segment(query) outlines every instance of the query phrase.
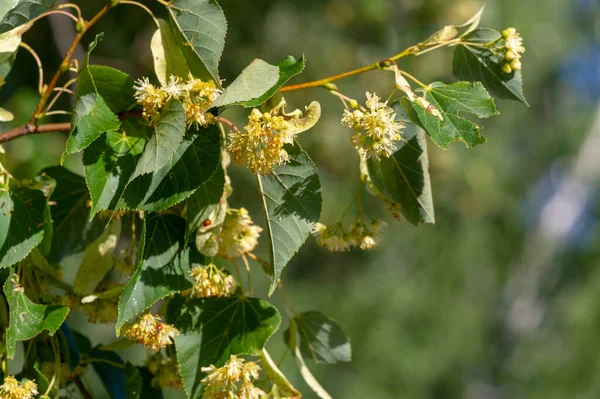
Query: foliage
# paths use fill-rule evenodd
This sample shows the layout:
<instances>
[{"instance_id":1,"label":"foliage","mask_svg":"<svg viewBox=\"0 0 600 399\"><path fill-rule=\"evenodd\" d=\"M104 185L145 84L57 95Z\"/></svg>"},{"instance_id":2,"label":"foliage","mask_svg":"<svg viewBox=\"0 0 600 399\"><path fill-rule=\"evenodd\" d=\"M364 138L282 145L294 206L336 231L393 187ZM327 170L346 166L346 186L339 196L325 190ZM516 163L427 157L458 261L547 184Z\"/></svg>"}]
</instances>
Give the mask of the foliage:
<instances>
[{"instance_id":1,"label":"foliage","mask_svg":"<svg viewBox=\"0 0 600 399\"><path fill-rule=\"evenodd\" d=\"M25 365L19 379L37 379L44 394L58 396L59 389L74 383L84 396L90 395L77 375L90 363L111 397L139 397L166 388L183 388L189 398L207 398L227 392L236 397L299 397L299 392L271 359L265 346L283 322L279 309L258 295L271 297L278 289L284 295L282 273L313 232L318 244L332 251L376 249L387 223L370 215L362 196L367 193L382 201L395 219L403 217L412 224L435 222L426 137L442 149L459 140L469 149L485 142L479 128L463 114L486 118L498 113L491 95L526 102L522 92L520 53L522 40L513 28L500 32L478 27L481 11L465 24L446 27L422 42L375 64L316 81L286 86L287 82L305 69L306 59L288 56L273 65L257 58L224 88L218 72L228 27L223 12L215 0L161 2L163 20L159 21L143 3L111 1L87 22L76 5L55 6L54 2L21 0L0 9L0 84L7 77L24 34L39 18L71 9L78 33L71 49L76 48L85 33L111 9L133 3L151 13L157 27L150 43L158 85L144 77L137 80L113 68L91 64L91 54L102 39L101 33L90 43L84 61L78 66L69 51L50 83L40 85L40 100L29 124L0 136L8 140L43 129L42 118L51 115L57 98L75 82L62 79L68 69L78 72L70 120L62 130L69 133L63 157L81 152L84 177L61 166L50 167L30 179L17 180L2 165L0 185L0 268L4 269L5 326L3 357L14 358L16 341L30 341L30 348L50 341L52 350L44 352L38 361L54 363L52 374L42 378L36 365ZM322 106L314 101L303 110L288 111L282 93L319 86L342 101L341 123L354 131L348 142L356 148L361 173L356 194L335 223L321 224L322 189L317 166L297 142L298 134L318 127ZM296 312L286 297L287 325L284 340L297 360L304 379L320 398L330 396L312 375L303 359L330 364L352 360L350 340L337 323L319 311ZM90 321L115 324L116 346L129 340L154 352L145 365L126 364L106 346L93 349L88 339L70 331L67 316L74 307L86 313ZM454 73L462 82L424 84L398 67L398 60L455 45ZM261 228L245 208L231 208L228 199L235 185L228 174L231 159L253 171L265 221ZM367 91L365 105L341 92L334 81L374 70L394 73L388 101ZM83 254L72 286L63 281L62 264L74 254ZM221 115L230 108L250 108L247 125L241 129ZM269 292L254 293L250 269L259 266L270 282ZM255 254L259 238L270 251L268 261ZM68 359L71 375L60 379L60 359ZM257 357L261 363L245 362L237 356ZM414 92L405 76L420 87ZM0 117L10 119L10 113L0 109ZM262 368L267 378L256 378ZM248 274L243 278L240 263Z\"/></svg>"}]
</instances>

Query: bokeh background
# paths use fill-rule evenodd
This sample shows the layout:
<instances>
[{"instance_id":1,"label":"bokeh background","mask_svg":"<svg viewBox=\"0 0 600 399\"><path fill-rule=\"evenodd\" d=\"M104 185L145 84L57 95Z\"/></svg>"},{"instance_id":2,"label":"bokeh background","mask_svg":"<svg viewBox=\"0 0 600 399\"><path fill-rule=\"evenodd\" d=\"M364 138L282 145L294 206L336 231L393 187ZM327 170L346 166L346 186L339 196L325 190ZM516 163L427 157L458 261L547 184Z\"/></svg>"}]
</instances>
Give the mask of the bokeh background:
<instances>
[{"instance_id":1,"label":"bokeh background","mask_svg":"<svg viewBox=\"0 0 600 399\"><path fill-rule=\"evenodd\" d=\"M501 115L481 122L489 142L470 151L457 142L447 152L429 144L437 224L416 227L390 219L379 202L367 199L371 214L387 217L390 226L379 249L371 252L328 253L311 242L291 261L284 274L288 293L299 311L318 309L335 319L352 338L353 362L336 366L310 365L313 372L334 398L469 398L600 398L600 3L596 0L489 0L481 24L500 30L513 25L523 36L527 50L522 61L528 107L514 102L496 100ZM288 54L308 57L307 69L295 82L312 80L384 59L421 40L444 25L466 21L482 4L477 0L221 0L229 23L228 36L220 75L229 82L256 57L275 62ZM299 139L318 165L324 189L323 222L336 222L358 184L358 159L349 142L350 132L340 126L341 109L339 101L320 88L291 93L286 97L291 107L301 108L313 100L321 101L325 114L317 126ZM106 35L92 56L93 62L114 66L138 77L153 75L149 41L155 27L143 10L130 6L120 6L102 20L86 40L102 30ZM45 166L59 164L66 136L58 133L21 138L6 145L9 170L18 177L32 177ZM22 52L0 96L0 105L16 114L15 126L26 121L36 104L37 71L29 54ZM43 20L24 37L43 57L48 75L53 72L74 33L68 20L60 16ZM399 65L423 81L454 82L451 72L452 49L446 49L403 61ZM391 73L373 72L339 82L341 92L362 100L367 89L386 97L393 84ZM235 190L232 205L248 207L258 222L262 222L253 180L248 172L234 166L232 176ZM283 368L308 399L314 397L297 372L292 355L286 356ZM92 328L75 315L73 328L91 332L95 344L110 336L111 328ZM280 333L269 342L276 359L285 352ZM79 0L88 16L105 1ZM81 159L72 155L65 166L81 173ZM256 272L257 292L266 293L266 278ZM226 116L242 125L245 113L231 110ZM124 350L123 356L140 361L142 354ZM0 132L13 125L0 123ZM156 11L155 1L146 1ZM70 107L66 97L62 106Z\"/></svg>"}]
</instances>

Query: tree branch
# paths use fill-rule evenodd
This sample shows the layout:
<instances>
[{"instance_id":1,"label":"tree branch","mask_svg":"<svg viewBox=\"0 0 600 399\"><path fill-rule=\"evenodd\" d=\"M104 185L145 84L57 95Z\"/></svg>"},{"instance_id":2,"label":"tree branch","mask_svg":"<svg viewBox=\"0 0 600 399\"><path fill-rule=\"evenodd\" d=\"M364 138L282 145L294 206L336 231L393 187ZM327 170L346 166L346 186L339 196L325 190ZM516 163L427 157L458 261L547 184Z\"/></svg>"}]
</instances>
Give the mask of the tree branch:
<instances>
[{"instance_id":1,"label":"tree branch","mask_svg":"<svg viewBox=\"0 0 600 399\"><path fill-rule=\"evenodd\" d=\"M71 124L68 122L64 123L58 123L46 124L37 126L32 124L27 124L8 131L0 134L0 144L1 144L22 136L42 133L57 132L66 132L70 131Z\"/></svg>"}]
</instances>

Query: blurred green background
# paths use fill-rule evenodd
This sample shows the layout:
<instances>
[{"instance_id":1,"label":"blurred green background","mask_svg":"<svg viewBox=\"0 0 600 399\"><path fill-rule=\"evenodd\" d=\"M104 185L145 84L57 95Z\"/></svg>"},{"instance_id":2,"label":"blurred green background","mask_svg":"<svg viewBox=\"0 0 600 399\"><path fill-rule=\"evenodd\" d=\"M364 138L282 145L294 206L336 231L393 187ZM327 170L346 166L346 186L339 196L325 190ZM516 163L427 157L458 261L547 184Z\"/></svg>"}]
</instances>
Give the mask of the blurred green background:
<instances>
[{"instance_id":1,"label":"blurred green background","mask_svg":"<svg viewBox=\"0 0 600 399\"><path fill-rule=\"evenodd\" d=\"M447 152L429 144L437 224L417 227L390 219L379 202L368 199L371 214L385 216L390 224L380 248L371 252L327 253L310 241L292 261L283 276L297 311L319 309L339 322L352 339L353 363L333 366L309 365L334 398L354 399L371 398L600 398L600 39L600 3L596 0L488 1L481 25L500 30L512 25L522 34L527 51L522 61L526 95L531 106L496 100L501 115L481 122L489 142L470 151L455 142ZM220 74L229 83L255 56L274 63L288 54L308 57L307 69L294 82L313 80L384 59L421 40L444 25L466 21L481 5L479 1L419 0L221 0L230 27ZM302 108L314 99L322 103L324 116L316 127L299 138L318 166L324 189L324 223L336 221L352 196L358 182L358 158L349 142L350 131L339 126L342 110L338 100L319 88L286 95L290 108ZM93 56L93 62L114 66L138 77L153 75L149 41L155 27L142 9L121 5L100 22L85 40L102 31L106 34ZM58 133L21 138L6 145L9 170L18 177L33 177L41 168L59 163L66 136ZM0 96L0 104L16 114L15 126L26 121L36 104L37 70L28 53L22 52ZM59 16L41 21L24 37L43 57L47 74L52 74L73 34L69 21ZM424 82L455 81L451 74L452 49L446 49L403 61L399 65ZM362 100L367 89L386 97L393 84L391 73L373 72L339 82L341 92ZM233 166L234 206L247 206L258 223L263 223L251 174ZM288 354L283 369L308 398L314 397L297 372L294 359ZM94 344L110 334L111 328L92 329L75 316L76 329L92 331ZM97 0L79 1L88 17L105 2ZM270 343L276 359L285 352L280 333ZM65 166L80 173L82 160L76 156L68 158ZM231 110L225 115L242 126L245 112ZM257 271L258 292L266 293L266 279ZM139 353L123 353L126 357L142 359ZM66 97L60 106L70 107ZM13 125L0 125L0 132ZM273 302L282 304L277 294ZM155 10L155 2L146 1Z\"/></svg>"}]
</instances>

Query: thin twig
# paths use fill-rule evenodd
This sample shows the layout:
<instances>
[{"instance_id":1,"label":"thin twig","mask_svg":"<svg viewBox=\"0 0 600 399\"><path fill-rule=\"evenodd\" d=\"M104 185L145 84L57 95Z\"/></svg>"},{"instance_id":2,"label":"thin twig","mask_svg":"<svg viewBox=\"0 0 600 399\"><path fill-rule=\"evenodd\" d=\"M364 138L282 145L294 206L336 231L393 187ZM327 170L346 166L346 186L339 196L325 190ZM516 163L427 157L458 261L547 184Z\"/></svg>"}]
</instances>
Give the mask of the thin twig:
<instances>
[{"instance_id":1,"label":"thin twig","mask_svg":"<svg viewBox=\"0 0 600 399\"><path fill-rule=\"evenodd\" d=\"M44 79L43 72L43 68L42 63L40 58L33 48L23 42L22 42L18 45L23 48L29 52L35 60L38 68L38 93L42 95L43 89L43 83Z\"/></svg>"},{"instance_id":2,"label":"thin twig","mask_svg":"<svg viewBox=\"0 0 600 399\"><path fill-rule=\"evenodd\" d=\"M216 120L227 125L233 129L235 131L233 132L239 133L239 129L236 127L234 123L227 119L219 116L215 118L217 119Z\"/></svg>"},{"instance_id":3,"label":"thin twig","mask_svg":"<svg viewBox=\"0 0 600 399\"><path fill-rule=\"evenodd\" d=\"M253 295L252 282L251 275L251 271L249 263L245 255L242 255L242 259L245 265L246 270L249 289L249 295L251 296Z\"/></svg>"},{"instance_id":4,"label":"thin twig","mask_svg":"<svg viewBox=\"0 0 600 399\"><path fill-rule=\"evenodd\" d=\"M93 25L109 11L113 4L108 4L102 8L89 22L85 23L83 28L75 37L68 51L53 77L43 93L42 92L41 97L37 107L30 119L30 124L35 124L41 115L42 112L45 108L50 96L63 73L68 70L71 63L71 58L84 35Z\"/></svg>"}]
</instances>

